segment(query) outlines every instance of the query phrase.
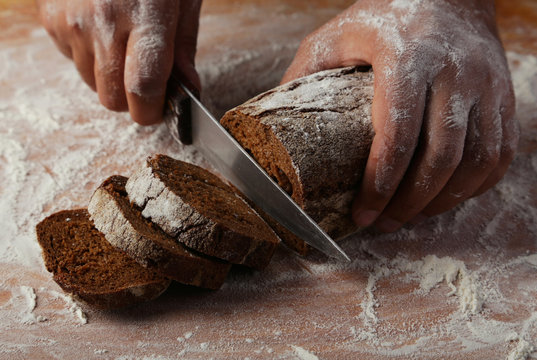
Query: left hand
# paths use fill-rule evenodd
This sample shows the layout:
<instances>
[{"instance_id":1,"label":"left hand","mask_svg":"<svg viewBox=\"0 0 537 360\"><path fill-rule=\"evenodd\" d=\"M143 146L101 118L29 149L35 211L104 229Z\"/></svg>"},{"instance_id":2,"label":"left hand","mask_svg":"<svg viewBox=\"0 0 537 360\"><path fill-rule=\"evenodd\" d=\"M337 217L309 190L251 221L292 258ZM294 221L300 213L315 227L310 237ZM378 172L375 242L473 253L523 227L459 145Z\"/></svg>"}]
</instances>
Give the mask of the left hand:
<instances>
[{"instance_id":1,"label":"left hand","mask_svg":"<svg viewBox=\"0 0 537 360\"><path fill-rule=\"evenodd\" d=\"M514 156L518 141L518 123L514 120L515 100L505 55L497 33L493 0L360 0L304 40L281 83L322 70L354 65L371 64L375 74L372 119L375 134L361 185L353 206L353 218L359 226L374 225L382 231L395 231L407 222L416 222L448 210L470 197L479 195L494 185L502 178Z\"/></svg>"}]
</instances>

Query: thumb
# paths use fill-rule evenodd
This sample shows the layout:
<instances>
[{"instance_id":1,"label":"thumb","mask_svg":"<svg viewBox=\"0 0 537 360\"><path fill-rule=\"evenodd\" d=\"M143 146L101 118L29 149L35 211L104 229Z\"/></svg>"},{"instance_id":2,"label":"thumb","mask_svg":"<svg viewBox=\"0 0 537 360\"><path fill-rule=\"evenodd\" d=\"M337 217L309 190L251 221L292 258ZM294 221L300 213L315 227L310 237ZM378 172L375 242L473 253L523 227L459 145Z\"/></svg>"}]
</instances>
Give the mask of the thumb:
<instances>
[{"instance_id":1,"label":"thumb","mask_svg":"<svg viewBox=\"0 0 537 360\"><path fill-rule=\"evenodd\" d=\"M281 80L281 85L298 78L326 69L337 67L338 59L336 52L336 39L327 28L328 24L307 36L301 43L298 49L294 59Z\"/></svg>"},{"instance_id":2,"label":"thumb","mask_svg":"<svg viewBox=\"0 0 537 360\"><path fill-rule=\"evenodd\" d=\"M195 68L195 58L197 47L197 40L199 25L199 20L201 4L201 0L195 0L193 1L181 1L176 33L175 44L174 65L176 73L188 88L198 93L201 91L201 82L198 74Z\"/></svg>"},{"instance_id":3,"label":"thumb","mask_svg":"<svg viewBox=\"0 0 537 360\"><path fill-rule=\"evenodd\" d=\"M281 84L324 70L350 66L367 65L371 65L372 46L370 40L368 42L369 32L358 23L345 23L345 17L349 9L324 25L320 28L309 35L302 41L295 57L282 79Z\"/></svg>"}]
</instances>

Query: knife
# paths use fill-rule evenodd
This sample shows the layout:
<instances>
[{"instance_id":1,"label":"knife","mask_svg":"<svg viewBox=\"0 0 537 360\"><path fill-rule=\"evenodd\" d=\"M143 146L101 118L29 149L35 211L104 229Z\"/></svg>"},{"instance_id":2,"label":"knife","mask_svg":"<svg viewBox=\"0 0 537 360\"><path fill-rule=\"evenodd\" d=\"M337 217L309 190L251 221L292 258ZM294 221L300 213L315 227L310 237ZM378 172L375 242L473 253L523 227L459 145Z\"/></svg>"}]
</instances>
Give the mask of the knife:
<instances>
[{"instance_id":1,"label":"knife","mask_svg":"<svg viewBox=\"0 0 537 360\"><path fill-rule=\"evenodd\" d=\"M190 143L230 182L264 211L293 233L310 245L329 256L349 262L350 258L292 199L260 166L248 153L225 129L220 123L204 106L192 92L172 75L168 85L167 103L168 107L165 112L164 119L174 139L182 143Z\"/></svg>"}]
</instances>

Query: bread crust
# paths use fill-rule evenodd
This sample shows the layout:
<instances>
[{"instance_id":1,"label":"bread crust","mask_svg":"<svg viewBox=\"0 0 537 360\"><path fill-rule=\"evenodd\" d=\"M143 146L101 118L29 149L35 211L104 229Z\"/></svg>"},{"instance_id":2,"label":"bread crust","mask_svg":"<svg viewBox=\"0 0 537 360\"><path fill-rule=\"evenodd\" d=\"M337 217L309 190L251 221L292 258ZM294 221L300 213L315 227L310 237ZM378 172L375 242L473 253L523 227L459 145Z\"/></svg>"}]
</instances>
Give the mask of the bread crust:
<instances>
[{"instance_id":1,"label":"bread crust","mask_svg":"<svg viewBox=\"0 0 537 360\"><path fill-rule=\"evenodd\" d=\"M207 171L196 166L179 161L163 155L156 155L148 158L144 165L133 174L127 183L126 189L132 202L143 209L142 215L158 225L169 235L175 237L178 241L199 252L225 260L235 264L240 264L262 270L268 265L279 242L279 238L257 213L249 206L247 202L217 177ZM173 171L176 178L183 175L205 181L213 199L206 199L215 203L203 203L204 210L194 204L185 195L181 185L173 182L170 175ZM256 229L252 228L250 232L240 231L224 221L223 216L229 211L236 211L243 215L247 212L246 216L255 221ZM221 202L214 199L218 194L222 195ZM215 211L207 211L207 207L215 207ZM263 232L262 237L255 232Z\"/></svg>"},{"instance_id":2,"label":"bread crust","mask_svg":"<svg viewBox=\"0 0 537 360\"><path fill-rule=\"evenodd\" d=\"M351 218L351 205L363 173L374 134L371 122L371 109L373 94L373 72L365 68L351 67L325 71L296 80L268 91L227 112L221 120L222 125L250 152L259 163L325 231L335 238L339 238L357 230Z\"/></svg>"},{"instance_id":3,"label":"bread crust","mask_svg":"<svg viewBox=\"0 0 537 360\"><path fill-rule=\"evenodd\" d=\"M159 227L142 218L141 211L131 204L125 191L126 178L118 175L109 178L95 191L90 201L88 209L97 229L104 233L107 240L114 246L125 252L143 266L153 269L165 276L184 284L213 289L218 289L224 282L231 265L223 261L206 257L187 248L166 234Z\"/></svg>"},{"instance_id":4,"label":"bread crust","mask_svg":"<svg viewBox=\"0 0 537 360\"><path fill-rule=\"evenodd\" d=\"M165 277L159 276L135 263L123 253L109 246L101 247L102 252L94 252L92 256L96 266L106 266L108 258L117 258L126 262L123 273L116 276L128 276L124 274L128 272L139 275L134 278L128 279L111 288L105 283L96 285L91 288L76 280L78 276L85 276L74 272L77 266L74 259L69 252L59 252L65 244L74 248L84 248L83 244L77 243L77 239L74 235L65 240L67 234L84 231L87 241L106 243L105 236L94 228L86 209L60 211L51 215L40 222L36 227L37 239L43 250L43 256L47 270L53 274L54 281L65 291L72 294L74 298L96 308L103 309L110 309L128 306L145 301L151 300L162 294L168 287L171 281ZM101 278L106 278L107 269L103 269ZM93 251L88 248L87 252Z\"/></svg>"}]
</instances>

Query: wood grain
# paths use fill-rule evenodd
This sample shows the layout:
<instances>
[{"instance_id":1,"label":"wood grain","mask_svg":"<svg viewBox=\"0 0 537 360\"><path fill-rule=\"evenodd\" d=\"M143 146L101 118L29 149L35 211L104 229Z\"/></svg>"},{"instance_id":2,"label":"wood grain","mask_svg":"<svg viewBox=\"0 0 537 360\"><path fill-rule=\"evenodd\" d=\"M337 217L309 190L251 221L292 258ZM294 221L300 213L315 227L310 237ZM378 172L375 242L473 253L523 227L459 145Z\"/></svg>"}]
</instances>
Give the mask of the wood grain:
<instances>
[{"instance_id":1,"label":"wood grain","mask_svg":"<svg viewBox=\"0 0 537 360\"><path fill-rule=\"evenodd\" d=\"M150 303L114 312L101 312L86 308L88 324L82 325L44 267L10 261L0 265L0 358L19 359L137 358L160 359L247 359L304 359L307 353L326 359L387 359L402 358L425 359L504 359L520 342L515 338L508 341L511 329L528 340L537 339L537 326L533 317L537 309L537 269L527 257L537 252L537 192L535 185L537 157L537 119L530 114L524 117L522 149L506 177L494 190L422 225L387 236L366 231L341 243L354 262L345 267L314 253L306 260L280 248L271 264L263 273L234 268L221 291L207 291L174 284L162 297ZM72 87L60 127L50 132L35 132L22 121L17 125L2 115L12 110L0 109L0 121L10 127L0 127L1 138L21 142L27 154L23 161L31 166L25 176L55 186L54 197L40 204L27 221L15 224L21 240L40 219L64 206L85 206L93 190L103 179L102 175L129 174L144 158L119 139L112 141L105 150L92 155L80 171L84 180L71 183L63 181L71 174L58 174L47 160L78 152L84 154L88 146L95 147L110 121L112 129L124 128L146 150L181 155L189 149L178 148L160 128L131 128L127 116L95 111L97 98L76 98L84 85L53 76L70 65L58 54L51 41L46 44L34 33L38 26L32 1L0 1L0 51L9 58L9 72L0 70L0 98L10 98L22 87L37 83L32 71L21 66L30 58L41 68L47 89L58 94L67 87ZM207 87L204 100L217 115L276 85L302 37L348 5L351 1L232 1L205 0L197 64ZM450 257L464 262L469 273L476 274L487 296L480 314L467 316L460 312L458 295L448 296L450 289L443 280L426 295L420 293L420 283L412 271L393 271L402 260L417 267L425 256L433 254L439 258ZM534 0L497 1L500 33L507 51L537 56L537 10ZM0 153L0 191L3 198L12 195L2 192L11 163ZM21 295L21 286L31 287L37 296L35 309L30 309L26 298ZM484 324L497 324L497 332L487 340L478 336ZM23 321L28 315L48 320ZM44 96L37 84L31 94ZM536 84L535 76L526 83ZM375 315L368 318L366 309Z\"/></svg>"}]
</instances>

